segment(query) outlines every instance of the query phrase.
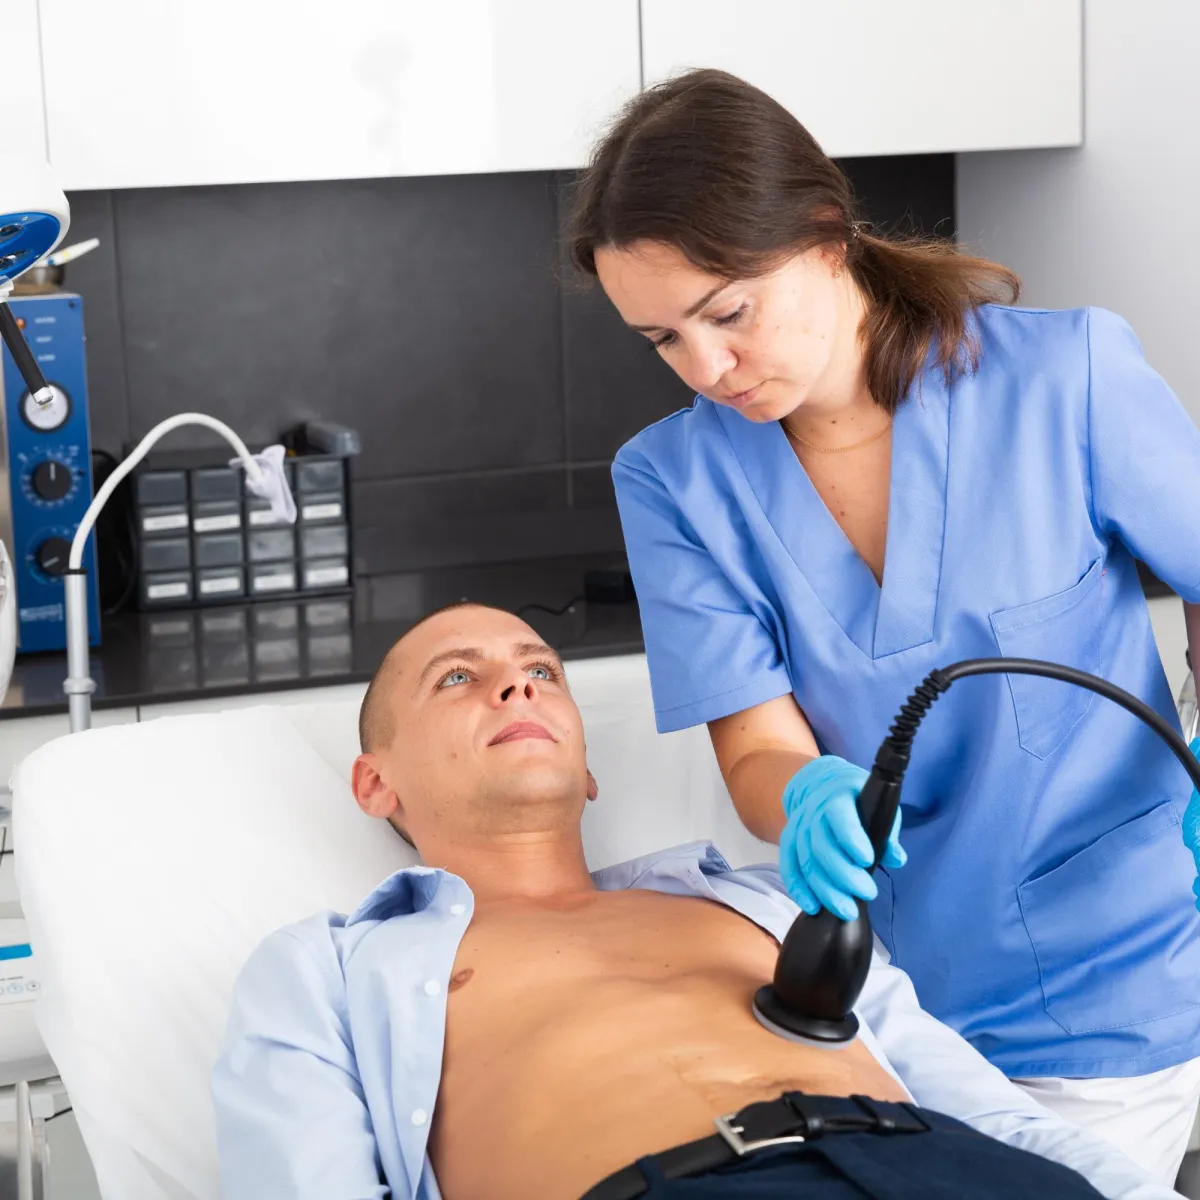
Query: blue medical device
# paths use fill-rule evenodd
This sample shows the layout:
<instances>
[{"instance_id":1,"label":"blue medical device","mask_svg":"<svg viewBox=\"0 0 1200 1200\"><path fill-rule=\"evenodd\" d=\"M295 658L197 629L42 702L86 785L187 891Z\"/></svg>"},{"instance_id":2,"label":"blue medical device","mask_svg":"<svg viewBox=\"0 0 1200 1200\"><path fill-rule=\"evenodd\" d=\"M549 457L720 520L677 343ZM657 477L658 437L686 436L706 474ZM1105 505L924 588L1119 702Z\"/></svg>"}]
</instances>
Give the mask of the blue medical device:
<instances>
[{"instance_id":1,"label":"blue medical device","mask_svg":"<svg viewBox=\"0 0 1200 1200\"><path fill-rule=\"evenodd\" d=\"M3 349L0 377L0 538L10 549L14 565L18 611L18 648L21 653L66 649L66 636L63 573L67 567L70 542L93 496L88 416L83 305L81 297L67 292L10 298L8 305L52 394L46 403L36 402L7 347ZM99 642L99 610L94 537L88 539L83 562L88 574L88 623L92 645Z\"/></svg>"}]
</instances>

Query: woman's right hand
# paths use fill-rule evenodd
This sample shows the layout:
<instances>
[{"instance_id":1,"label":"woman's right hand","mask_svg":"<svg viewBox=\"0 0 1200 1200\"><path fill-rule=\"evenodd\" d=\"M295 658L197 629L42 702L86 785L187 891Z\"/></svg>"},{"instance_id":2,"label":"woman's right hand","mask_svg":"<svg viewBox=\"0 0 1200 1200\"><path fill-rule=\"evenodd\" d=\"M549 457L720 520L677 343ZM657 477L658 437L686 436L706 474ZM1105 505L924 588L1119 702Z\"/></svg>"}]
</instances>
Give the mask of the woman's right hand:
<instances>
[{"instance_id":1,"label":"woman's right hand","mask_svg":"<svg viewBox=\"0 0 1200 1200\"><path fill-rule=\"evenodd\" d=\"M786 889L801 909L814 916L823 906L845 921L857 916L856 897L868 901L877 896L877 886L867 868L873 863L873 851L855 804L869 773L834 755L823 755L806 764L786 785L782 800L787 820L780 842L780 871ZM902 867L907 857L899 842L900 816L899 809L880 865L891 868Z\"/></svg>"}]
</instances>

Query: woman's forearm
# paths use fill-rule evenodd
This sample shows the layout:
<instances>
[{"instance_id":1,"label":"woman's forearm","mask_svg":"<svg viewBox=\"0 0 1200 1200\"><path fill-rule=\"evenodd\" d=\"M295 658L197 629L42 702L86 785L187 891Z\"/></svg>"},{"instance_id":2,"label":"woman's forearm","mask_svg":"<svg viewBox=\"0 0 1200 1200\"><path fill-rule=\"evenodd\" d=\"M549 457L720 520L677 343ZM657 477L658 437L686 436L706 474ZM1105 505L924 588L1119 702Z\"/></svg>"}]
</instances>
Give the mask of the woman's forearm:
<instances>
[{"instance_id":1,"label":"woman's forearm","mask_svg":"<svg viewBox=\"0 0 1200 1200\"><path fill-rule=\"evenodd\" d=\"M740 818L749 831L762 840L777 843L786 821L781 799L784 789L795 773L812 760L813 756L791 750L764 748L746 753L731 769L726 782Z\"/></svg>"}]
</instances>

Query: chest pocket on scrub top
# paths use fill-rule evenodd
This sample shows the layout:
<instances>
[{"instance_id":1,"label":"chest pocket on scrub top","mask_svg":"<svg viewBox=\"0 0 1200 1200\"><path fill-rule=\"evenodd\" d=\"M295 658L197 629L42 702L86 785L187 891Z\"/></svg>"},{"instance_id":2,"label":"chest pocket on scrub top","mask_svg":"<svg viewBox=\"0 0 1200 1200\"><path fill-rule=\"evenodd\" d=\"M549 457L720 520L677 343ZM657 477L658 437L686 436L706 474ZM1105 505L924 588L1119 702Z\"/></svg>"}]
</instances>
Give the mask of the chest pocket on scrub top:
<instances>
[{"instance_id":1,"label":"chest pocket on scrub top","mask_svg":"<svg viewBox=\"0 0 1200 1200\"><path fill-rule=\"evenodd\" d=\"M1097 558L1076 585L1039 600L992 612L989 620L1000 652L1003 656L1040 659L1095 673L1100 643L1103 614L1103 557ZM1006 679L1014 705L1020 746L1039 760L1048 757L1063 741L1088 710L1095 697L1090 691L1059 681L1009 674Z\"/></svg>"}]
</instances>

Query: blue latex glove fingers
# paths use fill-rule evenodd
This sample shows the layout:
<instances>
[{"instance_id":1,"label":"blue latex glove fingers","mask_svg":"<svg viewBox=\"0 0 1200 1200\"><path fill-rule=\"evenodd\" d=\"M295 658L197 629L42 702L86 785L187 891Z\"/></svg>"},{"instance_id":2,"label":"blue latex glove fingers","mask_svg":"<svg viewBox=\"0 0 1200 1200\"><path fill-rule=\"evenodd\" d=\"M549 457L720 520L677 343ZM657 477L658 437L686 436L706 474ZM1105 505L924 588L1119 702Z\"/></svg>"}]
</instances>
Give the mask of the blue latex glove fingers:
<instances>
[{"instance_id":1,"label":"blue latex glove fingers","mask_svg":"<svg viewBox=\"0 0 1200 1200\"><path fill-rule=\"evenodd\" d=\"M811 886L823 901L822 890L836 889L852 907L852 897L873 900L878 890L865 866L871 863L873 857L869 840L861 825L853 797L848 793L835 797L825 805L815 823L811 844L811 862L807 865L812 873L806 872Z\"/></svg>"},{"instance_id":2,"label":"blue latex glove fingers","mask_svg":"<svg viewBox=\"0 0 1200 1200\"><path fill-rule=\"evenodd\" d=\"M1193 788L1182 822L1182 833L1186 845L1193 856L1198 871L1200 871L1200 794ZM1200 758L1200 737L1193 740L1189 747L1194 757Z\"/></svg>"},{"instance_id":3,"label":"blue latex glove fingers","mask_svg":"<svg viewBox=\"0 0 1200 1200\"><path fill-rule=\"evenodd\" d=\"M796 812L790 817L780 838L780 871L783 884L793 901L806 913L811 916L815 915L819 912L821 905L801 872L799 863L797 839L801 816L801 812Z\"/></svg>"},{"instance_id":4,"label":"blue latex glove fingers","mask_svg":"<svg viewBox=\"0 0 1200 1200\"><path fill-rule=\"evenodd\" d=\"M851 921L857 914L857 904L854 897L860 890L869 892L863 899L873 899L876 893L876 886L872 878L863 870L845 863L844 858L841 862L846 870L861 874L861 879L853 879L854 889L845 888L828 875L814 859L810 864L807 874L807 881L813 892L823 906L845 921Z\"/></svg>"},{"instance_id":5,"label":"blue latex glove fingers","mask_svg":"<svg viewBox=\"0 0 1200 1200\"><path fill-rule=\"evenodd\" d=\"M829 798L822 807L820 819L825 825L828 836L821 839L831 854L839 854L851 864L865 869L873 863L874 856L872 847L857 810L856 802L860 787L842 789Z\"/></svg>"},{"instance_id":6,"label":"blue latex glove fingers","mask_svg":"<svg viewBox=\"0 0 1200 1200\"><path fill-rule=\"evenodd\" d=\"M833 755L822 755L806 764L789 782L784 790L782 801L785 813L789 816L799 807L811 812L814 808L819 808L829 796L845 789L851 790L856 798L869 775L861 768Z\"/></svg>"},{"instance_id":7,"label":"blue latex glove fingers","mask_svg":"<svg viewBox=\"0 0 1200 1200\"><path fill-rule=\"evenodd\" d=\"M900 843L899 838L901 823L901 809L898 807L892 830L887 844L881 859L881 864L884 868L893 869L903 867L907 860L907 855Z\"/></svg>"},{"instance_id":8,"label":"blue latex glove fingers","mask_svg":"<svg viewBox=\"0 0 1200 1200\"><path fill-rule=\"evenodd\" d=\"M857 915L856 895L869 900L877 894L876 886L864 867L872 862L871 846L857 814L856 802L868 772L836 756L826 755L810 761L788 782L781 799L787 822L781 844L781 872L794 899L807 907L810 897L846 921Z\"/></svg>"}]
</instances>

